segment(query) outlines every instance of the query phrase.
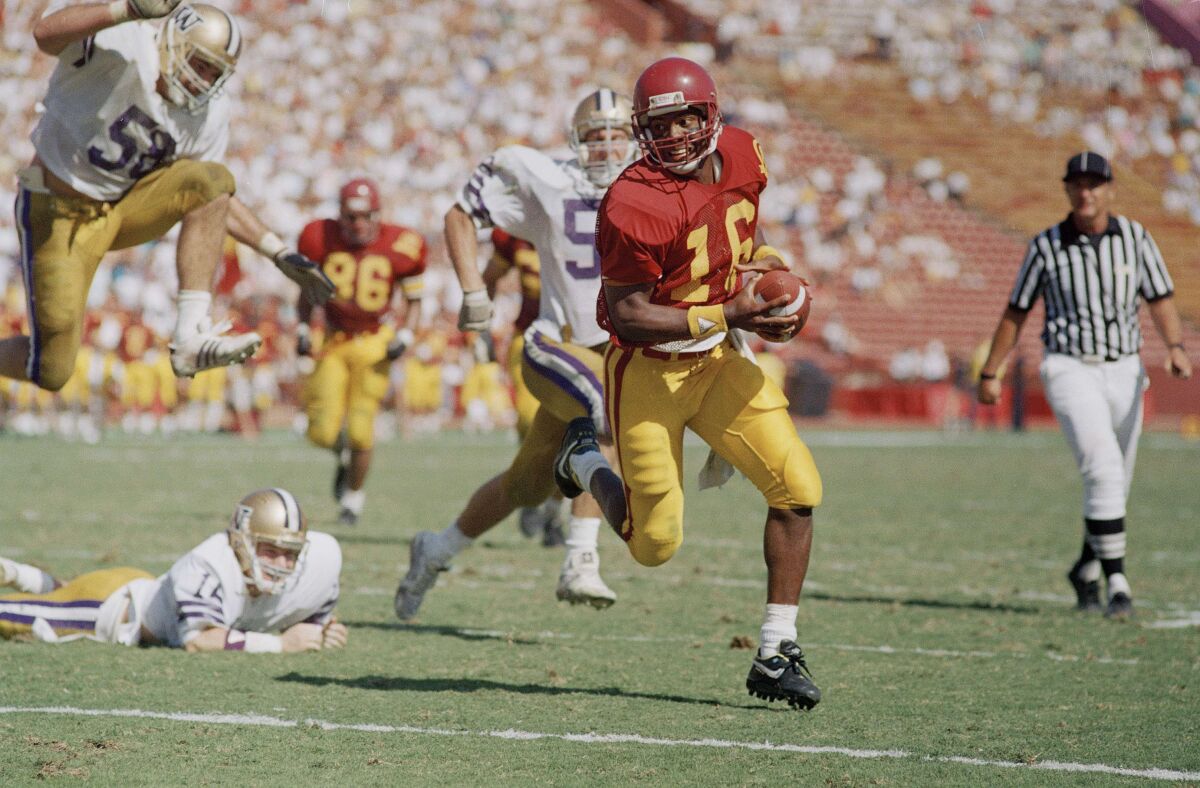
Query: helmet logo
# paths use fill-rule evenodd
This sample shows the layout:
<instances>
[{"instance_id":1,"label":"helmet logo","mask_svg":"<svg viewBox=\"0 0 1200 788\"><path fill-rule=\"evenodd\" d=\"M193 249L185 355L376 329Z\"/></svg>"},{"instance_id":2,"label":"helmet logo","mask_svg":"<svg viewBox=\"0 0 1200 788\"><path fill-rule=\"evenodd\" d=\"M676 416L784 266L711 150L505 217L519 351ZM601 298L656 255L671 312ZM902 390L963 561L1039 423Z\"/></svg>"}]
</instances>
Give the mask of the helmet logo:
<instances>
[{"instance_id":1,"label":"helmet logo","mask_svg":"<svg viewBox=\"0 0 1200 788\"><path fill-rule=\"evenodd\" d=\"M238 503L233 517L233 521L236 528L243 531L247 529L254 510L253 508Z\"/></svg>"},{"instance_id":2,"label":"helmet logo","mask_svg":"<svg viewBox=\"0 0 1200 788\"><path fill-rule=\"evenodd\" d=\"M174 23L181 32L186 32L203 21L202 17L193 10L191 6L187 5L181 5L175 14Z\"/></svg>"},{"instance_id":3,"label":"helmet logo","mask_svg":"<svg viewBox=\"0 0 1200 788\"><path fill-rule=\"evenodd\" d=\"M654 110L665 107L681 105L685 103L684 95L682 91L677 91L673 92L655 95L649 97L649 109Z\"/></svg>"}]
</instances>

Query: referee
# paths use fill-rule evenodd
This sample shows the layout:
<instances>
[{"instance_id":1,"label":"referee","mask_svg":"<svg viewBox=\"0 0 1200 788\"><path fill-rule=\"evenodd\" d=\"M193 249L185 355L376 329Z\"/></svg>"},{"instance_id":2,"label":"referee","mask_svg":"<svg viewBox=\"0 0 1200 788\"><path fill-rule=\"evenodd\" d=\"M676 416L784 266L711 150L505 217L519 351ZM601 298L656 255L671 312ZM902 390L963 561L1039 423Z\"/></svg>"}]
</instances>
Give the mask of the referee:
<instances>
[{"instance_id":1,"label":"referee","mask_svg":"<svg viewBox=\"0 0 1200 788\"><path fill-rule=\"evenodd\" d=\"M985 405L997 402L1001 388L997 375L1038 296L1045 301L1045 324L1041 335L1046 351L1039 369L1046 395L1074 455L1083 479L1084 538L1080 557L1067 574L1081 610L1100 611L1100 574L1107 580L1107 617L1124 618L1132 615L1132 592L1124 572L1126 499L1131 484L1143 415L1143 392L1148 382L1138 354L1142 341L1137 314L1140 300L1145 299L1154 325L1169 349L1167 367L1176 378L1190 378L1192 367L1182 342L1182 327L1173 299L1173 284L1156 244L1142 224L1109 211L1114 192L1110 162L1095 152L1083 152L1069 159L1063 180L1072 211L1063 221L1043 231L1031 241L979 377L978 400Z\"/></svg>"}]
</instances>

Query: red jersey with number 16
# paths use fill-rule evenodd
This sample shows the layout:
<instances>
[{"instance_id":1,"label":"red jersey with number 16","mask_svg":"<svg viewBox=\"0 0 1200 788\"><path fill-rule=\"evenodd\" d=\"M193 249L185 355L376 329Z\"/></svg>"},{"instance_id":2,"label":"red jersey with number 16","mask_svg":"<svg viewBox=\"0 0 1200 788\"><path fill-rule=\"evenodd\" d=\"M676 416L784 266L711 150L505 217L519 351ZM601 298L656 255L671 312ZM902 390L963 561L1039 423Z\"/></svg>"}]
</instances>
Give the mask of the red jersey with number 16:
<instances>
[{"instance_id":1,"label":"red jersey with number 16","mask_svg":"<svg viewBox=\"0 0 1200 788\"><path fill-rule=\"evenodd\" d=\"M352 334L377 331L390 307L394 284L401 279L403 292L408 299L420 298L423 287L422 275L426 268L427 246L421 234L401 226L383 223L375 240L367 246L356 248L343 243L337 220L325 219L311 222L302 230L298 245L299 252L317 262L336 287L335 293L324 306L329 332L340 331Z\"/></svg>"},{"instance_id":2,"label":"red jersey with number 16","mask_svg":"<svg viewBox=\"0 0 1200 788\"><path fill-rule=\"evenodd\" d=\"M721 156L721 176L716 184L704 184L655 166L643 158L625 170L610 187L598 212L596 244L601 258L602 277L606 285L654 284L650 302L680 308L721 303L729 299L740 288L740 279L733 265L750 260L757 226L759 196L767 183L767 172L758 143L747 131L732 127L724 127L716 150ZM616 338L608 313L603 287L598 298L597 318L600 325Z\"/></svg>"}]
</instances>

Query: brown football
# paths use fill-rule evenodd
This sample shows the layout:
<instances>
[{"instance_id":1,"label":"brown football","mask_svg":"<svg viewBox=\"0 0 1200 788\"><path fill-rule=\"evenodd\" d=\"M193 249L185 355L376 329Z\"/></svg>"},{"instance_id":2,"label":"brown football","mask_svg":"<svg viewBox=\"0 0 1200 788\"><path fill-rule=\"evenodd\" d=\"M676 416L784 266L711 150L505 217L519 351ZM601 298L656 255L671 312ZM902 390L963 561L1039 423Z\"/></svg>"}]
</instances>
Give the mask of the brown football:
<instances>
[{"instance_id":1,"label":"brown football","mask_svg":"<svg viewBox=\"0 0 1200 788\"><path fill-rule=\"evenodd\" d=\"M811 306L811 297L802 279L786 270L776 269L763 274L756 284L755 293L757 298L764 303L786 295L790 303L772 310L770 314L782 316L798 314L800 318L800 329L804 326L808 318Z\"/></svg>"}]
</instances>

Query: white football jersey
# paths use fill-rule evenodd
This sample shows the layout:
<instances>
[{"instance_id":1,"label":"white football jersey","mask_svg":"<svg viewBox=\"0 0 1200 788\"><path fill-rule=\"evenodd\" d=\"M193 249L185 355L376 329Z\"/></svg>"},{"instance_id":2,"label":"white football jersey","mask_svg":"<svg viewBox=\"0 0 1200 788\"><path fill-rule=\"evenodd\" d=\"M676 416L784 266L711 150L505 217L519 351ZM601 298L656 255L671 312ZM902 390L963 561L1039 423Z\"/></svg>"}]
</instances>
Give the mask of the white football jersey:
<instances>
[{"instance_id":1,"label":"white football jersey","mask_svg":"<svg viewBox=\"0 0 1200 788\"><path fill-rule=\"evenodd\" d=\"M599 259L595 249L596 215L605 190L590 183L576 159L556 160L526 146L506 146L497 150L477 167L459 197L459 205L473 217L478 228L498 227L533 244L540 258L541 292L539 315L532 327L561 342L564 328L569 326L571 343L589 347L606 342L609 334L596 323L596 304L601 282Z\"/></svg>"},{"instance_id":2,"label":"white football jersey","mask_svg":"<svg viewBox=\"0 0 1200 788\"><path fill-rule=\"evenodd\" d=\"M72 43L60 53L44 99L45 111L31 137L42 164L79 192L97 200L112 201L119 199L142 177L157 168L181 158L215 161L222 159L228 144L230 98L221 92L194 114L167 102L155 89L161 70L155 25L149 22L127 22L102 30L90 38Z\"/></svg>"},{"instance_id":3,"label":"white football jersey","mask_svg":"<svg viewBox=\"0 0 1200 788\"><path fill-rule=\"evenodd\" d=\"M323 532L309 531L307 550L279 593L251 596L226 532L214 534L175 563L170 570L138 593L137 608L144 611L142 624L159 642L179 648L201 631L214 626L256 632L277 632L301 622L324 624L331 618L338 599L341 562L340 546L334 537Z\"/></svg>"}]
</instances>

